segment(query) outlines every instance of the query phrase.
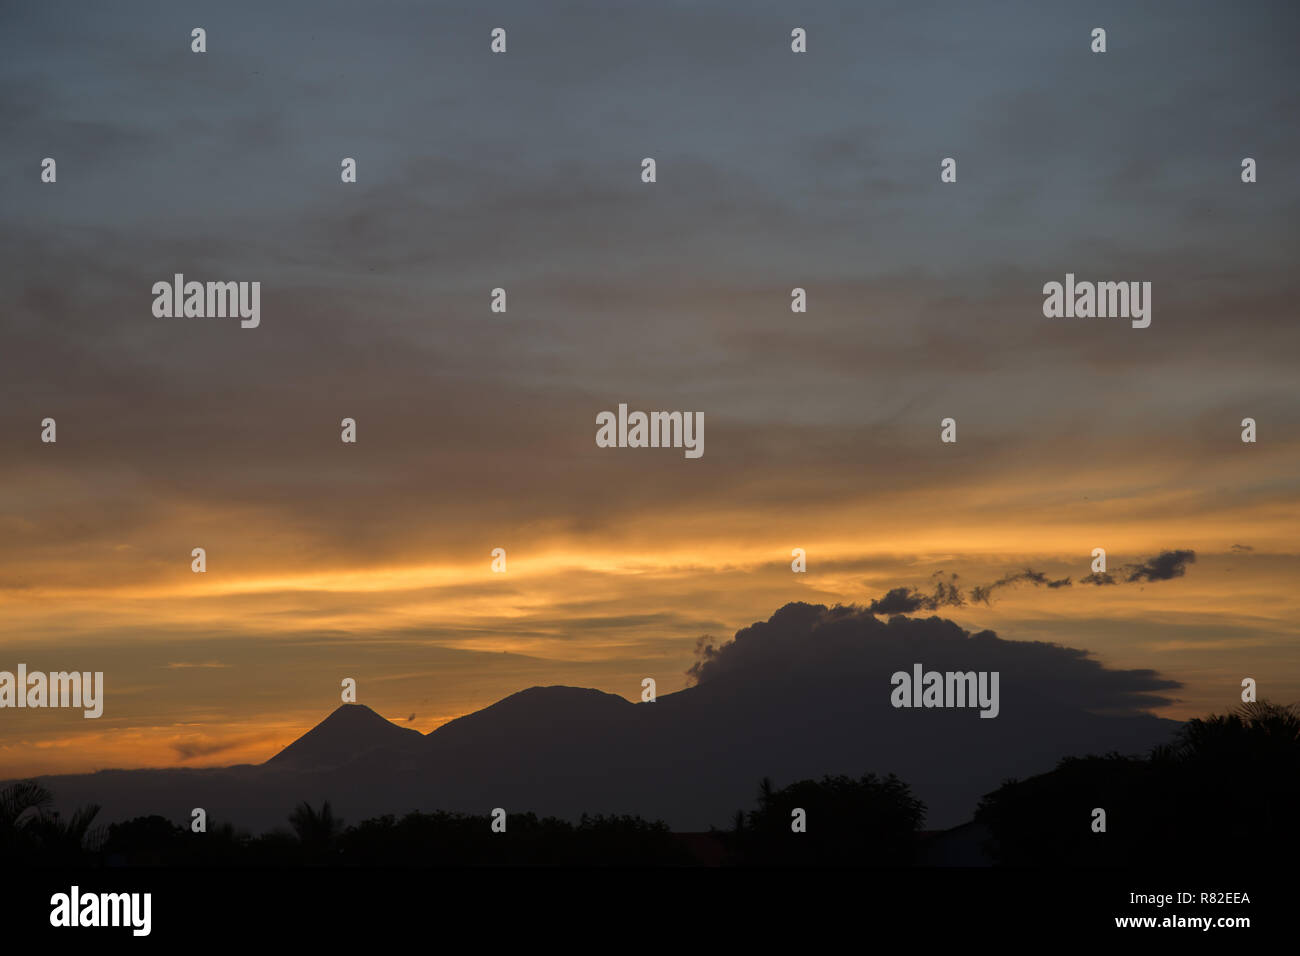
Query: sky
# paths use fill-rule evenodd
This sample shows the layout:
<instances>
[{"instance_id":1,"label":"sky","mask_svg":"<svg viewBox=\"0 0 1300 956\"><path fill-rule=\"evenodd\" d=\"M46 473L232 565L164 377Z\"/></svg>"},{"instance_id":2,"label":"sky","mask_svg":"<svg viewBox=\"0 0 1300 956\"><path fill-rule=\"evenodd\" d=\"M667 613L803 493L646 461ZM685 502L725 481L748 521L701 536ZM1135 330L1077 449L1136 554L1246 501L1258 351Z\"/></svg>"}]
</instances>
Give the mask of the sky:
<instances>
[{"instance_id":1,"label":"sky","mask_svg":"<svg viewBox=\"0 0 1300 956\"><path fill-rule=\"evenodd\" d=\"M1248 675L1268 699L1300 701L1296 272L1300 87L1293 47L1300 11L1293 3L865 3L83 4L0 3L0 670L103 670L107 703L98 721L65 710L0 710L0 777L136 766L208 766L265 760L338 706L342 678L357 680L359 702L422 732L536 683L590 686L638 700L647 675L663 694L686 686L703 636L721 642L790 601L867 604L896 588L987 584L1030 567L1071 587L1008 584L989 600L935 611L967 628L1084 649L1105 666L1152 669L1182 685L1159 714L1180 719L1233 707ZM153 316L151 287L178 272L193 280L261 281L261 323ZM1044 318L1042 285L1065 278L1152 282L1152 322ZM706 452L596 447L596 415L618 408L703 412ZM1079 585L1100 546L1114 571L1175 549L1196 552L1180 576L1103 587ZM357 159L357 183L340 182L341 158ZM807 29L808 53L790 52L793 27ZM490 53L492 28L507 29L507 53ZM957 159L957 183L939 181L942 158ZM40 182L42 158L57 159L57 183ZM793 287L807 289L808 312L790 312ZM190 52L193 27L207 29L207 53ZM508 312L489 311L494 287L507 289ZM342 418L357 420L357 443L340 442ZM1242 418L1257 420L1258 442L1240 441ZM40 441L42 418L57 420L57 443ZM940 419L952 416L958 441L940 442ZM191 572L192 548L207 550L207 573ZM1258 182L1240 181L1245 156L1258 161ZM807 573L791 572L791 549L806 549ZM657 182L641 182L642 158L656 158ZM1089 50L1097 26L1107 29L1107 53ZM492 573L492 549L506 549L507 572Z\"/></svg>"}]
</instances>

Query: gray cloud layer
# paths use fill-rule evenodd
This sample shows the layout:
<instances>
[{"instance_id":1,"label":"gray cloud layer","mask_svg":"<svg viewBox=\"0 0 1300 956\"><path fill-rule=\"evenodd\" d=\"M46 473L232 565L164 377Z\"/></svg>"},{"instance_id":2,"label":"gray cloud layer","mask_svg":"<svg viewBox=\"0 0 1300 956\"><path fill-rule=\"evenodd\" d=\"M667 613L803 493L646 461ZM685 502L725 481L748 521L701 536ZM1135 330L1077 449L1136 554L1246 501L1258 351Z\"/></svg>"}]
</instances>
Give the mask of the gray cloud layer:
<instances>
[{"instance_id":1,"label":"gray cloud layer","mask_svg":"<svg viewBox=\"0 0 1300 956\"><path fill-rule=\"evenodd\" d=\"M1295 235L1300 185L1281 171L1298 151L1294 4L1260 4L1244 17L1216 3L1181 4L1177 15L1113 2L1088 13L1024 2L982 11L965 4L746 4L744 11L677 3L585 13L582 5L496 4L491 15L424 5L180 4L119 10L56 2L4 8L0 42L0 200L9 227L0 239L0 404L1 556L12 569L3 587L23 587L39 560L94 553L102 579L172 562L199 531L228 535L227 555L260 523L281 529L237 560L309 539L314 560L400 560L457 541L530 531L595 534L637 514L786 512L928 489L1015 485L1020 472L1172 468L1191 483L1194 465L1227 459L1242 414L1256 416L1264 440L1231 484L1234 504L1281 500L1294 489ZM595 450L593 415L622 401L637 407L701 409L709 420L707 455L697 463ZM1064 274L1153 281L1153 327L1044 321L1039 288ZM152 317L150 284L173 275L263 282L263 326ZM1220 508L1223 478L1207 475L1188 507ZM960 444L935 452L939 418L958 413ZM360 422L360 445L341 450L336 423L347 414ZM1108 24L1111 53L1086 52L1093 19ZM788 53L792 16L809 30L812 53ZM487 53L488 23L510 28L508 55ZM1242 154L1260 159L1260 183L1245 187L1236 171ZM660 183L646 188L637 176L643 155L660 159ZM511 312L489 315L488 289L507 286ZM34 441L45 415L60 421L57 447ZM958 157L959 184L938 183L938 159ZM59 183L38 182L40 157L59 158ZM360 183L338 182L340 157L358 158ZM789 313L789 289L808 288L810 313ZM190 28L208 28L209 54L189 53ZM113 557L122 541L146 551Z\"/></svg>"}]
</instances>

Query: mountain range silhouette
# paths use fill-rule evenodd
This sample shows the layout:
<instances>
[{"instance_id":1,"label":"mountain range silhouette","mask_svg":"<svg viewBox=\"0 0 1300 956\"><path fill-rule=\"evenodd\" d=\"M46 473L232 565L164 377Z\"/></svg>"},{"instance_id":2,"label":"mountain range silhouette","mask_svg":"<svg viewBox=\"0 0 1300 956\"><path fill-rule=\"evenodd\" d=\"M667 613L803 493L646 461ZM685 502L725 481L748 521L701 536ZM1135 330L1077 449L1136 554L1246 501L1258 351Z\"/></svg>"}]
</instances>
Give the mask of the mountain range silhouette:
<instances>
[{"instance_id":1,"label":"mountain range silhouette","mask_svg":"<svg viewBox=\"0 0 1300 956\"><path fill-rule=\"evenodd\" d=\"M1047 772L1063 756L1105 752L1142 753L1168 740L1180 724L1141 712L1156 699L1149 690L1174 686L1146 671L1109 671L1078 650L1034 642L1006 641L987 631L972 635L942 618L878 620L859 610L791 603L708 656L697 685L638 704L598 690L565 686L531 687L424 734L397 726L362 704L345 704L263 764L210 769L119 770L41 778L64 805L99 803L102 823L153 813L188 822L193 807L204 807L209 818L260 831L283 825L288 810L303 800L325 800L348 821L418 809L486 813L496 808L576 819L583 813L632 814L666 821L674 830L697 831L728 824L737 809L750 805L759 779L769 777L779 785L829 774L896 773L928 805L927 828L947 828L969 820L980 797L1009 779ZM981 719L977 709L893 708L889 675L917 661L936 670L1001 670L1001 710L997 719ZM1089 712L1089 703L1132 711L1115 717Z\"/></svg>"}]
</instances>

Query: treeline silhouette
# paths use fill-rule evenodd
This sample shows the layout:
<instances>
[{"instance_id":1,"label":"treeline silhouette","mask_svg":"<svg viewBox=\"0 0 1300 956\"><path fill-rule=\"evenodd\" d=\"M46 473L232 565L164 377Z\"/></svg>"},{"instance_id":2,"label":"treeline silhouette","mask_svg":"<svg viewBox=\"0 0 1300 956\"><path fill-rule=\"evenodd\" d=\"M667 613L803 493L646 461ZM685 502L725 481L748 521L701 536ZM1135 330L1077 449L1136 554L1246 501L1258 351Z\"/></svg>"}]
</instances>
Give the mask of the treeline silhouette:
<instances>
[{"instance_id":1,"label":"treeline silhouette","mask_svg":"<svg viewBox=\"0 0 1300 956\"><path fill-rule=\"evenodd\" d=\"M754 810L738 810L730 828L703 834L674 834L665 823L634 816L583 816L577 823L528 813L508 814L506 833L493 833L491 816L441 812L381 816L347 827L325 800L318 808L302 802L287 817L288 826L257 836L213 820L201 834L154 814L105 827L92 825L100 807L89 805L64 818L52 808L52 794L33 780L0 787L0 858L11 867L89 865L124 866L246 866L683 865L715 863L745 866L842 865L896 867L923 861L926 843L944 836L921 832L926 809L902 779L869 773L858 779L842 776L799 781L777 790L767 778L760 783ZM1188 721L1172 741L1143 758L1115 754L1064 759L1053 771L1021 781L1011 780L981 800L974 818L991 836L984 847L989 861L1017 866L1217 865L1264 853L1290 861L1300 848L1300 710L1260 701L1229 714ZM1095 830L1096 809L1105 810L1105 832Z\"/></svg>"},{"instance_id":2,"label":"treeline silhouette","mask_svg":"<svg viewBox=\"0 0 1300 956\"><path fill-rule=\"evenodd\" d=\"M1145 759L1114 754L1064 759L1054 771L1021 781L1010 781L981 800L975 819L992 831L987 850L997 863L1022 866L1124 866L1136 864L1215 866L1260 859L1261 854L1292 864L1300 847L1300 710L1261 701L1240 707L1236 712L1187 721L1169 745L1158 747ZM1105 810L1105 832L1093 831L1094 810Z\"/></svg>"},{"instance_id":3,"label":"treeline silhouette","mask_svg":"<svg viewBox=\"0 0 1300 956\"><path fill-rule=\"evenodd\" d=\"M694 859L663 823L634 816L583 815L578 823L527 813L508 814L505 834L492 832L490 815L412 812L400 818L390 814L347 827L325 800L319 809L304 801L288 816L289 829L276 829L257 837L228 823L209 821L202 833L155 814L91 829L98 806L83 808L64 821L50 807L53 795L34 781L22 781L0 790L0 859L11 865L62 866L76 865L141 866L418 865L665 865L694 863Z\"/></svg>"},{"instance_id":4,"label":"treeline silhouette","mask_svg":"<svg viewBox=\"0 0 1300 956\"><path fill-rule=\"evenodd\" d=\"M326 800L318 808L304 801L288 817L289 826L257 836L213 820L200 833L155 814L89 831L98 806L74 814L75 825L57 829L37 806L48 806L50 794L32 782L11 786L2 798L5 860L32 865L184 866L377 865L446 866L483 865L690 865L707 862L743 865L825 863L903 865L910 862L924 806L912 796L906 784L891 775L881 780L870 774L857 781L843 776L802 781L776 791L768 779L761 783L757 809L739 815L734 831L675 835L665 823L634 816L583 815L578 823L523 812L506 816L506 833L493 833L491 816L442 812L387 815L346 827ZM791 831L791 812L800 807L813 822L806 834ZM713 843L709 860L700 860L700 836ZM24 820L24 807L38 809Z\"/></svg>"},{"instance_id":5,"label":"treeline silhouette","mask_svg":"<svg viewBox=\"0 0 1300 956\"><path fill-rule=\"evenodd\" d=\"M140 818L110 827L100 853L107 865L336 865L375 866L576 865L582 866L623 864L662 865L691 863L691 859L674 839L666 824L631 816L583 816L578 823L527 813L509 814L506 833L493 833L491 816L441 812L386 815L346 827L325 801L318 810L306 802L299 805L288 818L292 828L251 836L224 823L199 834L159 817Z\"/></svg>"},{"instance_id":6,"label":"treeline silhouette","mask_svg":"<svg viewBox=\"0 0 1300 956\"><path fill-rule=\"evenodd\" d=\"M882 779L871 773L856 780L846 776L825 776L821 781L803 780L776 791L767 777L760 784L756 808L747 814L738 810L730 832L712 831L727 849L726 862L736 865L797 865L906 866L913 862L918 844L919 829L925 815L925 805L913 796L908 785L892 774Z\"/></svg>"}]
</instances>

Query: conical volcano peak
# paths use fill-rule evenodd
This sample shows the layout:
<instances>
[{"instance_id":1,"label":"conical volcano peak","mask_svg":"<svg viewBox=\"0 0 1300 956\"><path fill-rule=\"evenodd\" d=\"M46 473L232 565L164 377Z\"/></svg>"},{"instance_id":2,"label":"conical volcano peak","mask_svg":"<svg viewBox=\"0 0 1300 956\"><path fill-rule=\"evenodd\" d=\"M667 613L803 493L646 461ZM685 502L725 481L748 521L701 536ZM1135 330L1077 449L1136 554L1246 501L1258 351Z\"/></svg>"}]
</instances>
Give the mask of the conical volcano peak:
<instances>
[{"instance_id":1,"label":"conical volcano peak","mask_svg":"<svg viewBox=\"0 0 1300 956\"><path fill-rule=\"evenodd\" d=\"M410 749L423 738L416 730L397 726L366 705L346 703L338 707L316 726L269 760L267 764L297 766L335 766L349 761L364 753L378 749Z\"/></svg>"}]
</instances>

